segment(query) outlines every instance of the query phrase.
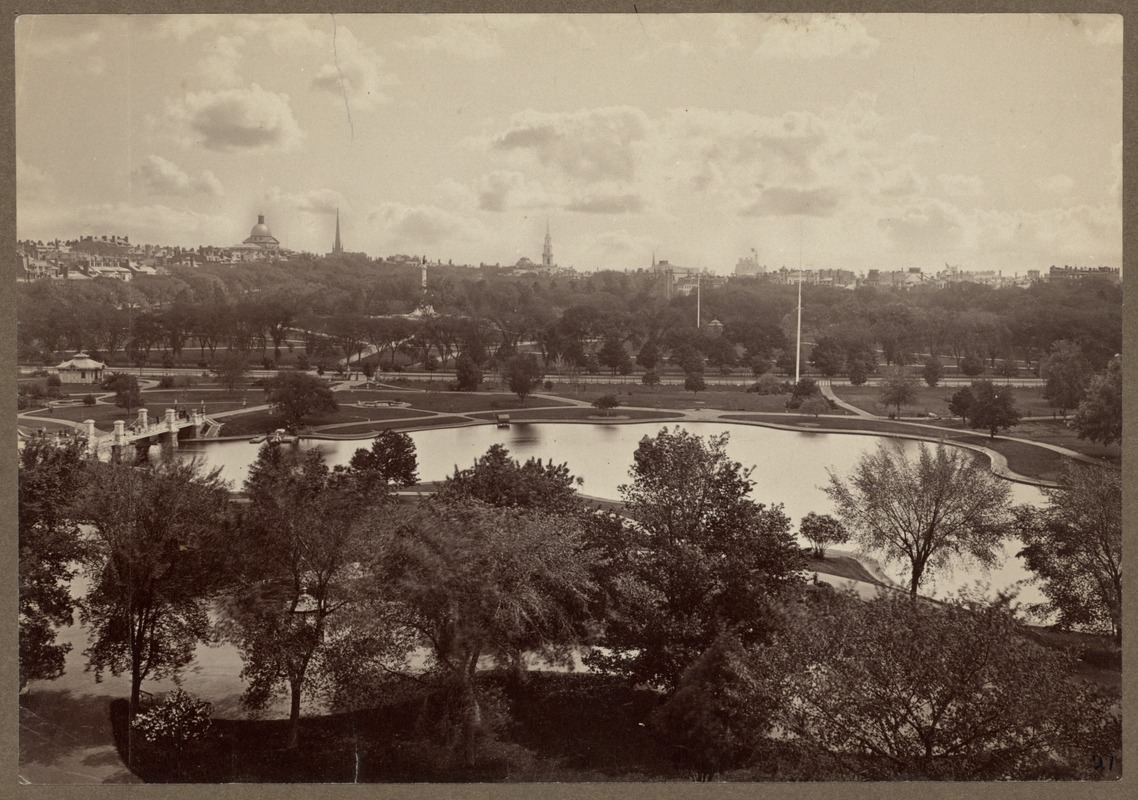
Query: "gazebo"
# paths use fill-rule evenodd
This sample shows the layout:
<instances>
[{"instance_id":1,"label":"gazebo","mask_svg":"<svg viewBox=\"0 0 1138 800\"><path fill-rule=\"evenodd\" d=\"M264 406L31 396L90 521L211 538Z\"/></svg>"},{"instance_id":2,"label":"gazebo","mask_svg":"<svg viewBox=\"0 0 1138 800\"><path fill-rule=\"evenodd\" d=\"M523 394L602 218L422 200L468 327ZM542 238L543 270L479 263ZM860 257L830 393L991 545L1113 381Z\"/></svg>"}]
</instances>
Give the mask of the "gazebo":
<instances>
[{"instance_id":1,"label":"gazebo","mask_svg":"<svg viewBox=\"0 0 1138 800\"><path fill-rule=\"evenodd\" d=\"M61 383L99 383L106 365L91 358L85 353L79 352L70 359L61 363L56 367Z\"/></svg>"}]
</instances>

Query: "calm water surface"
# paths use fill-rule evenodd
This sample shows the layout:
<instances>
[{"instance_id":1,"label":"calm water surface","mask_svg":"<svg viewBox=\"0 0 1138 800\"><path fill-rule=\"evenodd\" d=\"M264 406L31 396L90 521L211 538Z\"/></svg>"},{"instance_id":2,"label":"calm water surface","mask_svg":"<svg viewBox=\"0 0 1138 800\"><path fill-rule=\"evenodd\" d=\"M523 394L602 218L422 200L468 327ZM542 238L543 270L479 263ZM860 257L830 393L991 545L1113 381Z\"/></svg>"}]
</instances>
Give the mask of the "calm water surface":
<instances>
[{"instance_id":1,"label":"calm water surface","mask_svg":"<svg viewBox=\"0 0 1138 800\"><path fill-rule=\"evenodd\" d=\"M518 460L533 457L567 463L573 474L584 479L581 492L598 497L620 500L619 485L627 483L633 454L642 436L654 436L669 424L659 422L636 424L597 424L515 423L507 430L488 425L450 429L433 429L409 433L417 448L420 481L442 480L459 467L468 467L493 444L502 443ZM844 477L850 473L861 455L876 448L882 437L789 431L717 422L685 422L683 426L695 434L706 435L729 431L728 456L753 469L753 499L768 505L781 504L794 525L808 512L828 513L834 507L821 488L828 482L827 468ZM1021 543L1009 537L999 566L988 572L964 566L926 586L927 593L942 595L982 579L995 591L1030 576L1016 555ZM209 466L222 468L222 477L239 489L260 446L245 441L184 444L179 454L201 458ZM303 443L301 447L318 447L330 465L345 464L357 448L371 446L368 440ZM1043 504L1042 493L1034 487L1011 482L1013 503ZM1021 592L1020 599L1031 603L1041 598L1030 586ZM908 454L915 453L918 443L896 439ZM901 579L901 570L896 567L886 569L893 578Z\"/></svg>"}]
</instances>

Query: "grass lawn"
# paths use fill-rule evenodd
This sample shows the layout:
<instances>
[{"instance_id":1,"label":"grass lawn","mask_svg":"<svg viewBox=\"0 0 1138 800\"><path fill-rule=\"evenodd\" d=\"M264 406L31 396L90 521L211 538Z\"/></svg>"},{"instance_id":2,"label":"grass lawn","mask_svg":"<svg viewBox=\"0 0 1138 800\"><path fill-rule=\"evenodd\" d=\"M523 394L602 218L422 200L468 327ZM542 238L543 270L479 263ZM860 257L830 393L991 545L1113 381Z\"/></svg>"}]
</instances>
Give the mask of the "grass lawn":
<instances>
[{"instance_id":1,"label":"grass lawn","mask_svg":"<svg viewBox=\"0 0 1138 800\"><path fill-rule=\"evenodd\" d=\"M397 430L401 429L458 425L469 422L468 418L452 416L424 416L420 419L413 419L396 422L385 422L379 419L348 426L332 428L315 432L331 435L353 435L390 429ZM412 416L414 412L410 414L392 415L405 417Z\"/></svg>"},{"instance_id":2,"label":"grass lawn","mask_svg":"<svg viewBox=\"0 0 1138 800\"><path fill-rule=\"evenodd\" d=\"M405 408L361 408L349 405L334 413L308 417L302 427L316 430L322 426L349 423L362 423L407 417L429 417L427 413ZM221 432L222 436L252 435L263 433L285 427L282 419L270 410L264 409L227 417L220 420L224 425ZM334 428L328 433L351 432L349 428Z\"/></svg>"},{"instance_id":3,"label":"grass lawn","mask_svg":"<svg viewBox=\"0 0 1138 800\"><path fill-rule=\"evenodd\" d=\"M1045 480L1054 480L1069 459L1059 453L1027 443L988 438L987 433L970 429L944 430L927 425L917 425L853 417L843 419L837 417L819 420L822 427L856 432L889 434L927 435L932 438L984 446L1002 454L1007 458L1010 470L1030 478ZM723 418L744 421L765 421L784 423L784 418L756 416L729 415Z\"/></svg>"},{"instance_id":4,"label":"grass lawn","mask_svg":"<svg viewBox=\"0 0 1138 800\"><path fill-rule=\"evenodd\" d=\"M445 413L461 413L499 410L510 411L524 407L514 394L484 393L436 392L416 392L397 389L387 390L355 390L336 393L337 400L342 404L363 401L404 401L410 403L412 408ZM548 398L532 396L526 400L526 406L568 406L566 402Z\"/></svg>"},{"instance_id":5,"label":"grass lawn","mask_svg":"<svg viewBox=\"0 0 1138 800\"><path fill-rule=\"evenodd\" d=\"M921 384L917 390L917 398L912 404L902 406L902 416L913 416L933 412L942 417L948 417L947 401L960 387L931 387ZM880 387L869 385L858 386L835 384L831 388L837 397L857 407L874 414L887 417L890 412L896 410L879 403ZM1055 412L1042 397L1042 387L1011 387L1017 410L1024 416L1051 416Z\"/></svg>"},{"instance_id":6,"label":"grass lawn","mask_svg":"<svg viewBox=\"0 0 1138 800\"><path fill-rule=\"evenodd\" d=\"M631 406L666 409L684 409L703 408L730 411L757 412L783 412L788 395L762 395L745 393L743 386L733 390L723 389L711 389L697 393L688 392L674 386L664 386L650 387L611 384L591 386L581 393L569 391L568 387L554 387L554 394L590 403L602 395L615 394L623 406ZM837 415L849 413L841 409L829 412Z\"/></svg>"},{"instance_id":7,"label":"grass lawn","mask_svg":"<svg viewBox=\"0 0 1138 800\"><path fill-rule=\"evenodd\" d=\"M209 388L200 387L178 389L154 390L142 391L141 396L147 407L154 408L160 405L172 408L175 402L197 404L204 400L208 410L213 404L227 402L239 406L243 398L251 405L263 404L265 400L265 391L259 388L254 389L250 388L231 392L220 387Z\"/></svg>"},{"instance_id":8,"label":"grass lawn","mask_svg":"<svg viewBox=\"0 0 1138 800\"><path fill-rule=\"evenodd\" d=\"M661 420L678 418L682 415L671 413L618 408L613 410L610 416L606 417L603 411L588 407L546 409L534 408L509 412L510 419L514 422L530 420L553 419L587 420L594 422L603 423L607 421L618 422L622 419L651 420ZM494 419L494 413L475 413L470 416L486 419Z\"/></svg>"},{"instance_id":9,"label":"grass lawn","mask_svg":"<svg viewBox=\"0 0 1138 800\"><path fill-rule=\"evenodd\" d=\"M81 404L53 409L50 413L46 410L37 413L23 418L25 424L39 424L40 419L49 420L53 418L70 420L76 422L83 422L90 419L95 421L97 430L112 431L114 421L123 420L129 424L137 419L137 409L133 410L128 414L126 410L111 404L98 404L91 406ZM152 419L155 415L153 409L150 414Z\"/></svg>"}]
</instances>

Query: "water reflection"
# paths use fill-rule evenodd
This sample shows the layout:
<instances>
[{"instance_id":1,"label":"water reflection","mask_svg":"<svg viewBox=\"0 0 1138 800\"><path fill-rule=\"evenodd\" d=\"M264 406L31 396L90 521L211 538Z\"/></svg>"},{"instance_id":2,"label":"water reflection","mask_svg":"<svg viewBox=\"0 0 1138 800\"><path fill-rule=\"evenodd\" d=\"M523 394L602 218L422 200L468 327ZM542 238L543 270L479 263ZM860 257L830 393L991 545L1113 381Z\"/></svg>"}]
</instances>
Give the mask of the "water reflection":
<instances>
[{"instance_id":1,"label":"water reflection","mask_svg":"<svg viewBox=\"0 0 1138 800\"><path fill-rule=\"evenodd\" d=\"M465 468L494 443L502 443L518 460L533 457L567 463L573 474L583 478L582 493L619 500L619 486L629 480L628 470L640 438L655 435L669 424L656 422L637 424L597 424L515 423L507 430L489 425L410 432L416 446L421 481L442 480L457 467ZM685 422L685 427L699 436L729 431L728 456L754 469L751 476L754 482L753 498L767 505L781 504L794 525L808 512L829 513L833 506L821 487L828 482L827 469L843 476L851 472L860 456L878 446L880 436L788 431L716 422ZM239 489L246 478L249 464L255 459L259 446L246 441L226 441L210 443L190 443L180 450L181 457L199 457L210 466L222 468L222 477ZM1017 554L1021 543L1008 538L999 566L987 573L960 567L953 576L942 572L938 582L925 587L931 593L943 595L982 577L996 591L1029 576ZM346 464L357 448L370 446L368 440L302 443L301 448L317 447L330 465ZM1014 504L1042 504L1042 493L1034 486L1011 483ZM917 442L896 439L909 456L917 450ZM1021 601L1034 602L1042 598L1029 588L1020 594ZM900 577L896 567L889 574Z\"/></svg>"}]
</instances>

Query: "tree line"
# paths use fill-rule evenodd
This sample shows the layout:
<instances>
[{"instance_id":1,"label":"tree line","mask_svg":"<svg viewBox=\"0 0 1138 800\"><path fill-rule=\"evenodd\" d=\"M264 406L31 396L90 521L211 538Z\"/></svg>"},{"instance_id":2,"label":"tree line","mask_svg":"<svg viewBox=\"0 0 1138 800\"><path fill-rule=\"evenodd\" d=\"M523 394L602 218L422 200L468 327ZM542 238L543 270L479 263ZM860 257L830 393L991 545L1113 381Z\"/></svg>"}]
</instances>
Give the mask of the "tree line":
<instances>
[{"instance_id":1,"label":"tree line","mask_svg":"<svg viewBox=\"0 0 1138 800\"><path fill-rule=\"evenodd\" d=\"M630 273L603 272L569 276L508 276L433 265L424 294L414 267L372 264L345 257L299 257L296 261L270 265L174 267L164 276L142 276L128 283L105 279L67 282L43 281L18 286L19 357L32 360L60 350L97 349L106 356L147 362L156 348L177 363L187 343L210 353L226 347L280 361L281 346L299 335L305 337L305 357L313 366L322 359L358 354L366 345L384 349L390 363L401 346L414 362L449 361L464 352L479 365L500 353L508 358L525 342L550 370L630 373L636 365L649 372L666 359L678 366L694 357L718 370L745 369L759 375L774 368L792 370L796 288L749 278L731 278L725 286L707 288L700 298L702 323L717 319L723 324L721 336L696 327L696 297L664 298L659 276L646 271ZM968 283L903 292L867 286L851 291L823 286L803 286L803 316L808 362L825 377L848 376L855 382L883 366L918 364L929 358L950 360L961 375L1003 374L1015 368L1034 372L1058 340L1077 344L1093 369L1101 370L1121 348L1121 288L1103 279L996 288ZM432 306L439 318L418 321L398 318L423 304Z\"/></svg>"},{"instance_id":2,"label":"tree line","mask_svg":"<svg viewBox=\"0 0 1138 800\"><path fill-rule=\"evenodd\" d=\"M55 630L78 614L89 633L88 669L131 676L130 716L139 714L142 682L181 673L198 643L224 637L242 653L246 706L260 709L280 697L290 701L289 746L302 747L302 700L313 697L332 710L374 708L384 696L415 691L425 698L423 732L460 763L472 763L509 721L508 706L480 668L489 656L510 682L525 683L530 657L566 665L582 654L588 666L660 692L649 727L692 771L708 777L791 749L813 766L798 777L976 779L1086 776L1089 750L1112 747L1119 728L1109 699L1071 677L1072 660L1028 641L1005 603L971 599L932 604L917 595L931 573L963 558L989 563L1007 526L1014 524L1058 624L1121 635L1121 487L1114 471L1071 469L1043 509L1010 509L1007 488L964 451L921 446L914 457L889 444L864 457L851 476L830 475L836 517L810 515L798 528L819 550L849 537L909 566L909 589L864 602L812 581L792 523L781 508L753 501L751 471L727 457L727 434L700 438L677 427L640 440L617 513L585 502L568 467L535 459L519 462L499 444L443 482L434 495L410 501L395 492L418 481L414 444L406 435L385 431L342 466L328 467L319 451L265 444L236 502L217 474L185 460L136 465L87 460L81 444L31 440L20 458L20 685L61 675L68 644L55 642ZM90 580L87 596L71 599L67 585L81 570Z\"/></svg>"}]
</instances>

